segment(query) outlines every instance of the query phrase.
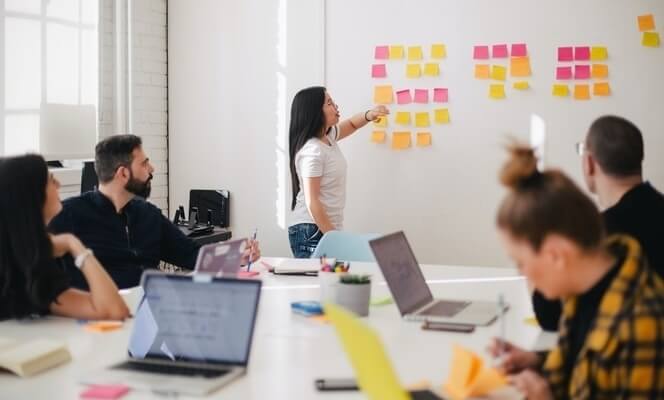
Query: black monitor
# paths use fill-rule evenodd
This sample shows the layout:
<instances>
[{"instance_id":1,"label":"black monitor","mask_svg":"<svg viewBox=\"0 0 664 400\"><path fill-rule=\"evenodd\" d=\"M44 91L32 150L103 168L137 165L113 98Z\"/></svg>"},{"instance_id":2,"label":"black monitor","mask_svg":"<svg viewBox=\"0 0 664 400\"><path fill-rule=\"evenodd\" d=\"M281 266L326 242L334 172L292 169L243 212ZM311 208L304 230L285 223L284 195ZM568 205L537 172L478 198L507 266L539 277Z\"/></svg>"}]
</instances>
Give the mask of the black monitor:
<instances>
[{"instance_id":1,"label":"black monitor","mask_svg":"<svg viewBox=\"0 0 664 400\"><path fill-rule=\"evenodd\" d=\"M206 190L194 189L190 190L189 205L190 214L193 208L197 208L198 220L199 223L205 223L209 221L212 225L220 226L225 228L229 227L229 209L230 193L226 190ZM208 220L208 214L210 214L210 218Z\"/></svg>"},{"instance_id":2,"label":"black monitor","mask_svg":"<svg viewBox=\"0 0 664 400\"><path fill-rule=\"evenodd\" d=\"M87 192L96 190L98 183L98 178L95 170L93 160L85 162L82 170L81 189L81 194Z\"/></svg>"}]
</instances>

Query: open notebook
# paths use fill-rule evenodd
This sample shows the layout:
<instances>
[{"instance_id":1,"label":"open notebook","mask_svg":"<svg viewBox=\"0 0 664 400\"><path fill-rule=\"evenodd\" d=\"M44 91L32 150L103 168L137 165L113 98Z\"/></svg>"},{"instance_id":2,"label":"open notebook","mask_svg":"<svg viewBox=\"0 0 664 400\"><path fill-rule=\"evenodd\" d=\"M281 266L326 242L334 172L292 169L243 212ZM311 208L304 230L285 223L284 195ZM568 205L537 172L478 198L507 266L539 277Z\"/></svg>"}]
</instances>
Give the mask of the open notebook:
<instances>
[{"instance_id":1,"label":"open notebook","mask_svg":"<svg viewBox=\"0 0 664 400\"><path fill-rule=\"evenodd\" d=\"M45 370L67 362L71 360L71 355L68 349L64 343L47 339L38 339L26 341L13 339L4 337L0 337L0 369L8 370L21 377L28 377Z\"/></svg>"}]
</instances>

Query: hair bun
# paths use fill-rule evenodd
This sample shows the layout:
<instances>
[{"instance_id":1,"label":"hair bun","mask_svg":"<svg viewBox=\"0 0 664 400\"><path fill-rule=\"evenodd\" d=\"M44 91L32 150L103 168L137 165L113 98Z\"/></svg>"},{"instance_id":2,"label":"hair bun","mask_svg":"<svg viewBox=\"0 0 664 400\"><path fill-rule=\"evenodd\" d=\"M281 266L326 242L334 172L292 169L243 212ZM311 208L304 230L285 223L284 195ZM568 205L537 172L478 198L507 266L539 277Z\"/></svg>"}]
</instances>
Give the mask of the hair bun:
<instances>
[{"instance_id":1,"label":"hair bun","mask_svg":"<svg viewBox=\"0 0 664 400\"><path fill-rule=\"evenodd\" d=\"M535 177L539 175L537 168L537 159L533 149L525 145L516 143L512 143L507 146L507 150L509 154L509 159L503 166L500 172L499 177L500 182L505 186L511 189L516 189L524 186Z\"/></svg>"}]
</instances>

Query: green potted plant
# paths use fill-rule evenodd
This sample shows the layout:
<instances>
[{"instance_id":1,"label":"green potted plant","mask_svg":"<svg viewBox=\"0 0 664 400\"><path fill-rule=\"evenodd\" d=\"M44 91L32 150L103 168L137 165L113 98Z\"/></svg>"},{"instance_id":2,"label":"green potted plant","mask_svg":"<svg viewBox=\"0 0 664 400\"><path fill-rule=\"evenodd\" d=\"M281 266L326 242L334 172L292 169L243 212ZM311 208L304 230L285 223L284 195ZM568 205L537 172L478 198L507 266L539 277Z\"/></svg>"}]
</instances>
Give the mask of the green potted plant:
<instances>
[{"instance_id":1,"label":"green potted plant","mask_svg":"<svg viewBox=\"0 0 664 400\"><path fill-rule=\"evenodd\" d=\"M336 303L341 306L355 313L359 316L368 316L369 312L369 306L371 294L371 279L370 275L351 274L343 274L340 278L336 293Z\"/></svg>"}]
</instances>

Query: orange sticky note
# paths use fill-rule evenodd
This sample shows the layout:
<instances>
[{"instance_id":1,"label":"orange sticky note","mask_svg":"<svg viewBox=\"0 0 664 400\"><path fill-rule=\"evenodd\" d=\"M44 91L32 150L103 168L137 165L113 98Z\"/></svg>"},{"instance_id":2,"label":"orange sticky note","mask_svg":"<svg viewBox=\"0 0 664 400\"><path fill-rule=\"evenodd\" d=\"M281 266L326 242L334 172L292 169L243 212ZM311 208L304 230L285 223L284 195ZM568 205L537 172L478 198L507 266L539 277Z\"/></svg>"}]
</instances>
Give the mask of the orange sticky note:
<instances>
[{"instance_id":1,"label":"orange sticky note","mask_svg":"<svg viewBox=\"0 0 664 400\"><path fill-rule=\"evenodd\" d=\"M660 45L660 37L658 32L643 32L642 43L643 46L648 47L659 47Z\"/></svg>"},{"instance_id":2,"label":"orange sticky note","mask_svg":"<svg viewBox=\"0 0 664 400\"><path fill-rule=\"evenodd\" d=\"M592 73L591 71L592 78L597 79L604 79L608 77L608 66L605 64L592 64Z\"/></svg>"},{"instance_id":3,"label":"orange sticky note","mask_svg":"<svg viewBox=\"0 0 664 400\"><path fill-rule=\"evenodd\" d=\"M552 88L552 92L553 96L560 97L568 97L569 95L569 89L567 85L561 84L554 84Z\"/></svg>"},{"instance_id":4,"label":"orange sticky note","mask_svg":"<svg viewBox=\"0 0 664 400\"><path fill-rule=\"evenodd\" d=\"M424 75L427 76L439 76L440 72L439 65L438 63L426 63L424 66Z\"/></svg>"},{"instance_id":5,"label":"orange sticky note","mask_svg":"<svg viewBox=\"0 0 664 400\"><path fill-rule=\"evenodd\" d=\"M529 61L529 57L512 57L510 63L510 75L513 77L526 77L531 75L531 70Z\"/></svg>"},{"instance_id":6,"label":"orange sticky note","mask_svg":"<svg viewBox=\"0 0 664 400\"><path fill-rule=\"evenodd\" d=\"M490 75L490 69L489 65L485 64L478 64L476 65L475 66L475 72L474 74L475 78L482 79L489 79Z\"/></svg>"},{"instance_id":7,"label":"orange sticky note","mask_svg":"<svg viewBox=\"0 0 664 400\"><path fill-rule=\"evenodd\" d=\"M652 14L649 14L645 15L637 16L639 29L642 32L654 30L655 28L654 16Z\"/></svg>"},{"instance_id":8,"label":"orange sticky note","mask_svg":"<svg viewBox=\"0 0 664 400\"><path fill-rule=\"evenodd\" d=\"M386 132L384 131L373 131L371 137L371 142L376 143L384 143L386 139Z\"/></svg>"},{"instance_id":9,"label":"orange sticky note","mask_svg":"<svg viewBox=\"0 0 664 400\"><path fill-rule=\"evenodd\" d=\"M498 65L492 65L491 70L491 79L504 81L506 78L506 69L504 66Z\"/></svg>"},{"instance_id":10,"label":"orange sticky note","mask_svg":"<svg viewBox=\"0 0 664 400\"><path fill-rule=\"evenodd\" d=\"M387 117L380 117L373 121L374 126L379 127L387 127Z\"/></svg>"},{"instance_id":11,"label":"orange sticky note","mask_svg":"<svg viewBox=\"0 0 664 400\"><path fill-rule=\"evenodd\" d=\"M609 96L611 91L610 90L610 86L608 82L598 82L593 85L593 95L598 96Z\"/></svg>"},{"instance_id":12,"label":"orange sticky note","mask_svg":"<svg viewBox=\"0 0 664 400\"><path fill-rule=\"evenodd\" d=\"M589 100L590 98L590 89L589 85L585 84L576 84L574 88L574 98L578 100Z\"/></svg>"},{"instance_id":13,"label":"orange sticky note","mask_svg":"<svg viewBox=\"0 0 664 400\"><path fill-rule=\"evenodd\" d=\"M429 113L427 112L416 112L415 115L415 126L418 127L429 127L430 125Z\"/></svg>"},{"instance_id":14,"label":"orange sticky note","mask_svg":"<svg viewBox=\"0 0 664 400\"><path fill-rule=\"evenodd\" d=\"M434 59L441 59L446 57L446 46L443 44L432 44L431 49L431 58Z\"/></svg>"},{"instance_id":15,"label":"orange sticky note","mask_svg":"<svg viewBox=\"0 0 664 400\"><path fill-rule=\"evenodd\" d=\"M426 147L431 146L432 140L431 134L428 132L418 132L416 142L418 147Z\"/></svg>"},{"instance_id":16,"label":"orange sticky note","mask_svg":"<svg viewBox=\"0 0 664 400\"><path fill-rule=\"evenodd\" d=\"M608 52L606 47L603 47L595 46L591 48L591 57L590 57L592 61L599 61L606 60L608 57Z\"/></svg>"},{"instance_id":17,"label":"orange sticky note","mask_svg":"<svg viewBox=\"0 0 664 400\"><path fill-rule=\"evenodd\" d=\"M91 322L86 324L84 328L86 331L93 332L108 332L123 328L123 321L97 321L95 322Z\"/></svg>"},{"instance_id":18,"label":"orange sticky note","mask_svg":"<svg viewBox=\"0 0 664 400\"><path fill-rule=\"evenodd\" d=\"M379 104L391 104L393 101L393 91L391 85L385 85L383 86L375 86L374 91L374 103Z\"/></svg>"},{"instance_id":19,"label":"orange sticky note","mask_svg":"<svg viewBox=\"0 0 664 400\"><path fill-rule=\"evenodd\" d=\"M420 64L407 64L406 69L406 76L409 78L419 78L421 75L421 68Z\"/></svg>"},{"instance_id":20,"label":"orange sticky note","mask_svg":"<svg viewBox=\"0 0 664 400\"><path fill-rule=\"evenodd\" d=\"M392 59L403 59L404 57L404 47L400 45L393 45L389 47L389 58Z\"/></svg>"},{"instance_id":21,"label":"orange sticky note","mask_svg":"<svg viewBox=\"0 0 664 400\"><path fill-rule=\"evenodd\" d=\"M485 396L491 392L508 384L506 378L494 368L485 368L482 359L474 353L459 346L454 345L453 354L450 366L450 374L446 383L444 384L443 388L453 399L464 399L470 397L476 397Z\"/></svg>"},{"instance_id":22,"label":"orange sticky note","mask_svg":"<svg viewBox=\"0 0 664 400\"><path fill-rule=\"evenodd\" d=\"M442 109L435 109L434 112L434 119L436 123L441 124L446 124L450 122L450 118L449 111L446 107Z\"/></svg>"},{"instance_id":23,"label":"orange sticky note","mask_svg":"<svg viewBox=\"0 0 664 400\"><path fill-rule=\"evenodd\" d=\"M393 132L392 137L392 149L399 150L407 149L411 147L411 132Z\"/></svg>"}]
</instances>

